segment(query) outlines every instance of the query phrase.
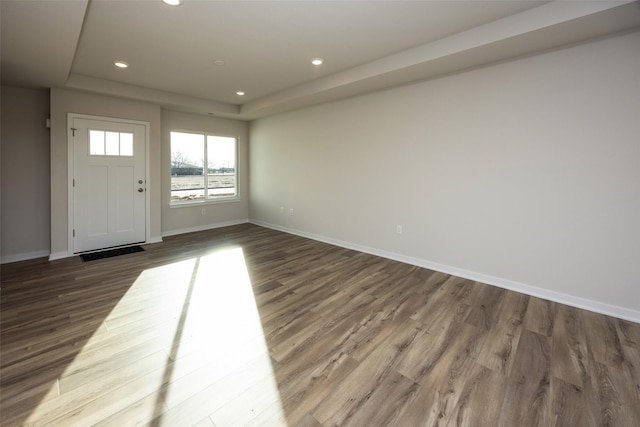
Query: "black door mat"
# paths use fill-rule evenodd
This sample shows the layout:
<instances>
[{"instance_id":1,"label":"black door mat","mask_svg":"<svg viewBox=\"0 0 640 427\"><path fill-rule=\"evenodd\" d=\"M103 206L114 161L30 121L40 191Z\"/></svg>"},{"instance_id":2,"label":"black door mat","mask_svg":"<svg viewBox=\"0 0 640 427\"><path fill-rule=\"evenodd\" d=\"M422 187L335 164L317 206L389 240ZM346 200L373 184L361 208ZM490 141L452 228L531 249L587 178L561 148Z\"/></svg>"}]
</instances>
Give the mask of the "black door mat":
<instances>
[{"instance_id":1,"label":"black door mat","mask_svg":"<svg viewBox=\"0 0 640 427\"><path fill-rule=\"evenodd\" d=\"M83 262L85 262L117 256L122 255L145 251L141 246L131 246L127 247L113 249L97 252L83 254L79 255Z\"/></svg>"}]
</instances>

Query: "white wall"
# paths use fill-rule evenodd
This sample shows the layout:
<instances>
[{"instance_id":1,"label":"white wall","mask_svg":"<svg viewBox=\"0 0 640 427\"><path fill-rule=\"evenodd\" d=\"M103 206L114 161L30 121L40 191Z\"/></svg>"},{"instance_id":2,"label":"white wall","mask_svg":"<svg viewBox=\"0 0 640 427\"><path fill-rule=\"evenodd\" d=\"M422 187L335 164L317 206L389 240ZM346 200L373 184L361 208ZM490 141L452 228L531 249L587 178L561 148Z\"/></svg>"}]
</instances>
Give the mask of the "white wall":
<instances>
[{"instance_id":1,"label":"white wall","mask_svg":"<svg viewBox=\"0 0 640 427\"><path fill-rule=\"evenodd\" d=\"M162 110L162 184L163 189L162 198L162 235L168 235L200 230L227 225L248 222L248 173L249 169L248 160L248 124L241 121L183 113L167 110ZM238 201L171 207L170 202L170 131L184 131L203 132L221 136L231 136L237 138L238 147L238 190L240 197ZM203 207L206 211L205 215L200 214Z\"/></svg>"},{"instance_id":2,"label":"white wall","mask_svg":"<svg viewBox=\"0 0 640 427\"><path fill-rule=\"evenodd\" d=\"M640 321L640 56L640 32L534 56L361 97L258 120L250 126L250 218L257 223L348 246L629 319ZM395 235L396 224L403 225L404 234Z\"/></svg>"},{"instance_id":3,"label":"white wall","mask_svg":"<svg viewBox=\"0 0 640 427\"><path fill-rule=\"evenodd\" d=\"M49 131L44 124L49 115L49 91L2 86L1 149L1 232L0 259L2 263L40 257L48 256L50 243L49 148Z\"/></svg>"},{"instance_id":4,"label":"white wall","mask_svg":"<svg viewBox=\"0 0 640 427\"><path fill-rule=\"evenodd\" d=\"M161 178L160 107L152 104L127 100L119 98L54 88L51 92L51 252L51 258L55 259L71 255L68 246L68 214L67 117L67 113L75 113L123 119L145 121L150 123L150 139L149 168L150 180L147 184L147 190L150 194L150 234L148 241L161 241Z\"/></svg>"}]
</instances>

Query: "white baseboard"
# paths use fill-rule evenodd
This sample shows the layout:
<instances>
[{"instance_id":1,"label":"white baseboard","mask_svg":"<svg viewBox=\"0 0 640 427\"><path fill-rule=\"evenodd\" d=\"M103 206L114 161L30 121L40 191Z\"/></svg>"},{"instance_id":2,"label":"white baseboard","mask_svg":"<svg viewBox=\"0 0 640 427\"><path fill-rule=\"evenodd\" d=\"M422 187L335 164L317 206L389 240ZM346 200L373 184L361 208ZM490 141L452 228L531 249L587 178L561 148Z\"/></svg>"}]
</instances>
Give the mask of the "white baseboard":
<instances>
[{"instance_id":1,"label":"white baseboard","mask_svg":"<svg viewBox=\"0 0 640 427\"><path fill-rule=\"evenodd\" d=\"M248 223L250 221L247 219L237 220L227 221L204 225L173 230L165 231L162 234L163 237L195 232L224 227Z\"/></svg>"},{"instance_id":2,"label":"white baseboard","mask_svg":"<svg viewBox=\"0 0 640 427\"><path fill-rule=\"evenodd\" d=\"M49 256L49 261L54 261L60 259L69 258L67 257L71 257L75 254L65 251L63 251L59 252L51 253Z\"/></svg>"},{"instance_id":3,"label":"white baseboard","mask_svg":"<svg viewBox=\"0 0 640 427\"><path fill-rule=\"evenodd\" d=\"M39 251L34 251L23 253L4 256L0 257L0 264L4 264L22 261L45 257L49 256L49 250L41 250Z\"/></svg>"},{"instance_id":4,"label":"white baseboard","mask_svg":"<svg viewBox=\"0 0 640 427\"><path fill-rule=\"evenodd\" d=\"M345 248L386 258L444 273L518 292L582 309L634 322L640 324L640 311L592 300L547 289L521 283L510 280L488 275L399 254L310 233L256 220L249 220L250 223L272 229Z\"/></svg>"}]
</instances>

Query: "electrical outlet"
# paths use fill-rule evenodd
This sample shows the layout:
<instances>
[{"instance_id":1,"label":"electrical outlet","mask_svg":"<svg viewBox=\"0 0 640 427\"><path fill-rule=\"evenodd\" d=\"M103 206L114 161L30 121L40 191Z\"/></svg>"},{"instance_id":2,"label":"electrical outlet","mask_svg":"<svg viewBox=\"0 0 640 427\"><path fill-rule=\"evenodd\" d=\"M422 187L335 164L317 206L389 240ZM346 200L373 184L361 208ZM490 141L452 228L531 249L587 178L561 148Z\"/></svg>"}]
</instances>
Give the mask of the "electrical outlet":
<instances>
[{"instance_id":1,"label":"electrical outlet","mask_svg":"<svg viewBox=\"0 0 640 427\"><path fill-rule=\"evenodd\" d=\"M294 209L292 208L289 209L289 214L290 216L294 216Z\"/></svg>"},{"instance_id":2,"label":"electrical outlet","mask_svg":"<svg viewBox=\"0 0 640 427\"><path fill-rule=\"evenodd\" d=\"M403 234L403 230L402 225L396 225L396 234L400 235Z\"/></svg>"},{"instance_id":3,"label":"electrical outlet","mask_svg":"<svg viewBox=\"0 0 640 427\"><path fill-rule=\"evenodd\" d=\"M283 214L284 214L285 210L283 206L281 206L280 209L280 213Z\"/></svg>"}]
</instances>

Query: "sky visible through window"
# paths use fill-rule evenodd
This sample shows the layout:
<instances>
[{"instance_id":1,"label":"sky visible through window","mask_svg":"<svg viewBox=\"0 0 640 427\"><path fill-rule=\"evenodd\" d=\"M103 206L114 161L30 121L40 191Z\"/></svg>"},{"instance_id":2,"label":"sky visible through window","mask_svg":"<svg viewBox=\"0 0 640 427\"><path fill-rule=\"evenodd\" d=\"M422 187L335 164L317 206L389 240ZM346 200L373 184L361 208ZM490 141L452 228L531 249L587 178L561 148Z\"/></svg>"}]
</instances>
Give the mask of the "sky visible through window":
<instances>
[{"instance_id":1,"label":"sky visible through window","mask_svg":"<svg viewBox=\"0 0 640 427\"><path fill-rule=\"evenodd\" d=\"M204 141L205 135L201 134L175 132L171 132L171 155L172 159L182 158L186 164L202 167L204 158ZM208 168L235 168L235 138L229 137L207 135Z\"/></svg>"}]
</instances>

